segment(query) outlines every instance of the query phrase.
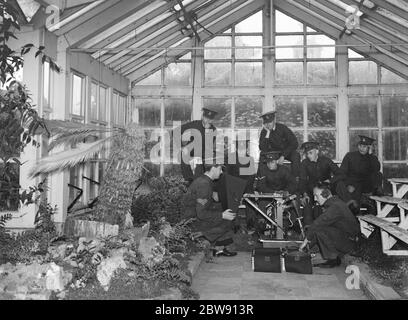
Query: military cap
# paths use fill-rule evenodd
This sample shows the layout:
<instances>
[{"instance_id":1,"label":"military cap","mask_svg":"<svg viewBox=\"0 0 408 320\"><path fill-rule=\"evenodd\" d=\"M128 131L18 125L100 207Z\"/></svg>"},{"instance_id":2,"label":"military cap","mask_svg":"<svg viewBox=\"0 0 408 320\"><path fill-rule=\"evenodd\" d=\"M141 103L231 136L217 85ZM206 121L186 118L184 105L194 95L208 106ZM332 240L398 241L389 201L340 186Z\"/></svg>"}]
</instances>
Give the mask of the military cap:
<instances>
[{"instance_id":1,"label":"military cap","mask_svg":"<svg viewBox=\"0 0 408 320\"><path fill-rule=\"evenodd\" d=\"M269 111L261 115L261 119L262 118L264 123L268 123L273 121L274 120L276 115L276 111Z\"/></svg>"},{"instance_id":2,"label":"military cap","mask_svg":"<svg viewBox=\"0 0 408 320\"><path fill-rule=\"evenodd\" d=\"M319 143L314 141L307 141L309 142L305 142L301 145L301 149L305 150L303 151L306 152L307 152L314 149L318 149L319 145Z\"/></svg>"},{"instance_id":3,"label":"military cap","mask_svg":"<svg viewBox=\"0 0 408 320\"><path fill-rule=\"evenodd\" d=\"M214 119L215 117L215 116L219 113L213 110L211 110L207 108L202 108L203 113L203 117L204 116L210 119Z\"/></svg>"},{"instance_id":4,"label":"military cap","mask_svg":"<svg viewBox=\"0 0 408 320\"><path fill-rule=\"evenodd\" d=\"M359 135L360 141L359 140L358 144L365 145L372 145L375 140L375 139L365 136L361 135Z\"/></svg>"},{"instance_id":5,"label":"military cap","mask_svg":"<svg viewBox=\"0 0 408 320\"><path fill-rule=\"evenodd\" d=\"M265 154L264 156L265 158L266 163L268 161L277 160L281 157L282 153L281 151L271 151L266 153Z\"/></svg>"}]
</instances>

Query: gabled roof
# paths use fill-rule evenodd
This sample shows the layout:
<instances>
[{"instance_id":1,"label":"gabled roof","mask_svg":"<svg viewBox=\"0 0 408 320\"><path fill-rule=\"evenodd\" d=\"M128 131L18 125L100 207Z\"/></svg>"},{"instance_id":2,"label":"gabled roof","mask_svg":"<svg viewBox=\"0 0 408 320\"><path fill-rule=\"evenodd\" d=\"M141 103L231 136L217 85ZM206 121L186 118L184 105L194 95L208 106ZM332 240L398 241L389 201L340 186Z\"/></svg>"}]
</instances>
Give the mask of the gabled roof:
<instances>
[{"instance_id":1,"label":"gabled roof","mask_svg":"<svg viewBox=\"0 0 408 320\"><path fill-rule=\"evenodd\" d=\"M49 30L59 36L63 36L69 44L71 50L87 52L114 70L137 82L187 53L192 48L197 46L196 38L205 41L229 28L231 24L239 22L265 6L265 0L107 0L87 1L79 7L77 0L65 0L67 6L77 4L71 9L67 9L61 18L59 25ZM317 30L322 32L359 53L370 58L403 77L408 79L408 5L406 1L398 0L273 0L274 5L277 9ZM360 17L360 28L345 34L345 20L353 13ZM42 3L58 2L60 0L37 0Z\"/></svg>"}]
</instances>

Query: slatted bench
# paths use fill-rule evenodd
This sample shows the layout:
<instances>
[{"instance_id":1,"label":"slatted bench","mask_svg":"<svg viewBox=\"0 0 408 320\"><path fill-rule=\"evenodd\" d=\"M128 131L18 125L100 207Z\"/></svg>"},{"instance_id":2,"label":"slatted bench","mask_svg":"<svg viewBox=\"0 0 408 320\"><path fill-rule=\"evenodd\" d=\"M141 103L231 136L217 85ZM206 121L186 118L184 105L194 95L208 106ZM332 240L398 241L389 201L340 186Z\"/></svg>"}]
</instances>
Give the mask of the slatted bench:
<instances>
[{"instance_id":1,"label":"slatted bench","mask_svg":"<svg viewBox=\"0 0 408 320\"><path fill-rule=\"evenodd\" d=\"M359 216L358 219L360 220L361 232L367 237L374 231L374 227L379 227L381 231L382 246L384 254L390 255L407 256L408 254L408 250L392 250L393 245L394 246L398 239L408 244L408 219L406 219L396 226L396 224L381 217L377 217L373 215L367 215L363 216ZM408 203L407 205L407 211L408 209Z\"/></svg>"},{"instance_id":2,"label":"slatted bench","mask_svg":"<svg viewBox=\"0 0 408 320\"><path fill-rule=\"evenodd\" d=\"M398 208L398 204L402 201L404 201L400 198L387 196L370 196L370 199L376 201L377 209L377 217L379 217L383 218L388 221L393 222L399 223L403 221L405 218L405 214L403 209L399 208L400 217L387 217L394 208Z\"/></svg>"},{"instance_id":3,"label":"slatted bench","mask_svg":"<svg viewBox=\"0 0 408 320\"><path fill-rule=\"evenodd\" d=\"M399 198L403 198L408 192L408 178L392 178L387 180L392 184L393 193L393 197Z\"/></svg>"}]
</instances>

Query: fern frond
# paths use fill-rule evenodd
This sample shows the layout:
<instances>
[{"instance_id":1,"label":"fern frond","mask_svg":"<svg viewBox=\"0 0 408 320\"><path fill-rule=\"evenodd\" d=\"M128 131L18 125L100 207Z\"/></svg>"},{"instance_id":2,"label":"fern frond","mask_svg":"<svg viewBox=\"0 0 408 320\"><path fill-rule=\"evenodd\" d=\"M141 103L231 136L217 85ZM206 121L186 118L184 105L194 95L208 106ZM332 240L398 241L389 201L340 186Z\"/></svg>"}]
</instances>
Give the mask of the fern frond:
<instances>
[{"instance_id":1,"label":"fern frond","mask_svg":"<svg viewBox=\"0 0 408 320\"><path fill-rule=\"evenodd\" d=\"M81 128L73 132L67 132L59 133L53 136L53 140L49 144L48 151L50 151L56 147L61 146L67 147L71 147L83 142L91 138L96 138L96 139L100 138L101 134L106 133L112 131L110 130L101 128L97 129L89 128Z\"/></svg>"},{"instance_id":2,"label":"fern frond","mask_svg":"<svg viewBox=\"0 0 408 320\"><path fill-rule=\"evenodd\" d=\"M42 174L50 174L56 172L60 172L66 169L69 169L86 162L90 160L98 153L106 149L107 143L112 137L108 137L97 141L92 143L84 143L78 144L76 148L60 152L56 154L46 157L42 159L33 167L29 173L29 177L35 177Z\"/></svg>"},{"instance_id":3,"label":"fern frond","mask_svg":"<svg viewBox=\"0 0 408 320\"><path fill-rule=\"evenodd\" d=\"M7 222L12 219L12 214L4 214L0 216L0 229L4 229Z\"/></svg>"}]
</instances>

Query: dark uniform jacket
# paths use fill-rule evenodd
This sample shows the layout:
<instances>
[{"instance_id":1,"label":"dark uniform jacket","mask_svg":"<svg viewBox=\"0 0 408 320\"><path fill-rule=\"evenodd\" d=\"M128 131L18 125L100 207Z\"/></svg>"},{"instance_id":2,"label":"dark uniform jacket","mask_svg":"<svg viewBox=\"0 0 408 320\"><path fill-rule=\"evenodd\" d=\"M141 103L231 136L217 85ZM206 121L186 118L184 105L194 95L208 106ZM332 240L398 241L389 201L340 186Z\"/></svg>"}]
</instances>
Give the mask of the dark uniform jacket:
<instances>
[{"instance_id":1,"label":"dark uniform jacket","mask_svg":"<svg viewBox=\"0 0 408 320\"><path fill-rule=\"evenodd\" d=\"M185 214L186 217L193 217L198 220L194 223L194 228L199 231L203 232L204 236L211 242L218 240L224 236L229 237L229 233L232 229L232 223L229 221L223 220L220 206L214 203L212 196L214 182L206 175L204 174L195 179L188 189L187 193L184 198Z\"/></svg>"},{"instance_id":2,"label":"dark uniform jacket","mask_svg":"<svg viewBox=\"0 0 408 320\"><path fill-rule=\"evenodd\" d=\"M260 162L258 173L257 175L259 179L257 183L257 191L264 193L270 193L282 190L285 190L292 194L296 191L296 183L295 179L291 173L289 169L284 166L278 165L278 169L273 171L268 168L266 164Z\"/></svg>"},{"instance_id":3,"label":"dark uniform jacket","mask_svg":"<svg viewBox=\"0 0 408 320\"><path fill-rule=\"evenodd\" d=\"M348 237L355 237L360 231L358 221L347 206L346 203L336 196L333 196L324 203L323 208L323 214L318 217L309 227L306 234L309 241L315 232L316 233L324 229L330 230L330 228L334 228L343 233Z\"/></svg>"},{"instance_id":4,"label":"dark uniform jacket","mask_svg":"<svg viewBox=\"0 0 408 320\"><path fill-rule=\"evenodd\" d=\"M343 178L340 168L330 159L327 157L319 154L317 161L313 162L308 159L304 159L301 164L300 177L300 191L302 194L306 192L310 194L313 193L313 188L318 182L322 182L328 180L333 184Z\"/></svg>"},{"instance_id":5,"label":"dark uniform jacket","mask_svg":"<svg viewBox=\"0 0 408 320\"><path fill-rule=\"evenodd\" d=\"M267 131L263 128L260 135L259 146L261 152L261 156L270 151L282 151L282 155L286 158L294 151L298 148L298 142L296 137L292 131L285 125L280 123L276 123L275 130L271 130L269 137L270 138L266 138Z\"/></svg>"},{"instance_id":6,"label":"dark uniform jacket","mask_svg":"<svg viewBox=\"0 0 408 320\"><path fill-rule=\"evenodd\" d=\"M361 184L368 185L373 184L377 184L381 181L375 181L377 176L380 171L380 164L376 156L368 154L364 155L357 151L347 153L342 162L340 169L346 175L347 184Z\"/></svg>"}]
</instances>

